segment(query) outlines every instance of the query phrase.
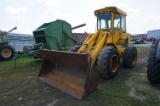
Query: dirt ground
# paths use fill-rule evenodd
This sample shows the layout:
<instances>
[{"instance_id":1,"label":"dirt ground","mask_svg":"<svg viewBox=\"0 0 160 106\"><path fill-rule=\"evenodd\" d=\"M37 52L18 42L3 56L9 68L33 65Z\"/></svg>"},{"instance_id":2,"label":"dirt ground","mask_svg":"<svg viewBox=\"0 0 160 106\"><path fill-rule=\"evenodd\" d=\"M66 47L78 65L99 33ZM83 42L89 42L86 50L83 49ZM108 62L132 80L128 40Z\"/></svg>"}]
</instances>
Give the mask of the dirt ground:
<instances>
[{"instance_id":1,"label":"dirt ground","mask_svg":"<svg viewBox=\"0 0 160 106\"><path fill-rule=\"evenodd\" d=\"M96 105L103 106L109 105L113 106L122 105L134 106L141 105L141 106L160 105L160 86L151 84L147 79L146 71L147 61L149 53L149 47L141 46L137 46L138 54L138 59L135 68L129 69L123 68L122 64L117 77L111 80L107 81L100 79L100 83L97 89L82 100L79 100L64 92L63 92L56 88L38 79L37 77L40 67L42 60L35 60L31 58L26 58L17 60L17 66L18 67L14 68L13 61L5 62L0 62L0 70L1 68L0 77L0 105L3 106L98 106ZM9 63L12 66L8 66Z\"/></svg>"}]
</instances>

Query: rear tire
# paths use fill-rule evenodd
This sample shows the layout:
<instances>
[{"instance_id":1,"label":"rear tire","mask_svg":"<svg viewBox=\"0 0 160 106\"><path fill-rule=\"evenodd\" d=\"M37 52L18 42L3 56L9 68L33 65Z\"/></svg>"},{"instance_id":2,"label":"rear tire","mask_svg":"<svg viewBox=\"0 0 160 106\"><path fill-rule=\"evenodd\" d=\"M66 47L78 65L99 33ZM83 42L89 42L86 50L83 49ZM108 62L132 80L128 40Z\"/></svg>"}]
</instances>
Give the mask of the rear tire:
<instances>
[{"instance_id":1,"label":"rear tire","mask_svg":"<svg viewBox=\"0 0 160 106\"><path fill-rule=\"evenodd\" d=\"M159 42L154 42L156 43L153 43L150 49L150 51L147 67L147 76L149 81L153 83L160 83L160 60L157 60L156 57L156 53L158 45Z\"/></svg>"},{"instance_id":2,"label":"rear tire","mask_svg":"<svg viewBox=\"0 0 160 106\"><path fill-rule=\"evenodd\" d=\"M127 68L132 68L136 65L137 59L137 48L134 46L129 46L125 48L123 59L123 66Z\"/></svg>"},{"instance_id":3,"label":"rear tire","mask_svg":"<svg viewBox=\"0 0 160 106\"><path fill-rule=\"evenodd\" d=\"M0 45L0 60L9 60L13 58L15 54L14 49L9 45L7 44L3 44L5 45Z\"/></svg>"},{"instance_id":4,"label":"rear tire","mask_svg":"<svg viewBox=\"0 0 160 106\"><path fill-rule=\"evenodd\" d=\"M98 57L97 65L97 69L98 69L100 77L107 80L114 78L117 74L119 70L120 63L120 59L119 54L117 50L114 46L109 46L103 49L102 50Z\"/></svg>"},{"instance_id":5,"label":"rear tire","mask_svg":"<svg viewBox=\"0 0 160 106\"><path fill-rule=\"evenodd\" d=\"M72 47L71 47L69 51L70 52L76 52L80 49L81 45L76 45Z\"/></svg>"}]
</instances>

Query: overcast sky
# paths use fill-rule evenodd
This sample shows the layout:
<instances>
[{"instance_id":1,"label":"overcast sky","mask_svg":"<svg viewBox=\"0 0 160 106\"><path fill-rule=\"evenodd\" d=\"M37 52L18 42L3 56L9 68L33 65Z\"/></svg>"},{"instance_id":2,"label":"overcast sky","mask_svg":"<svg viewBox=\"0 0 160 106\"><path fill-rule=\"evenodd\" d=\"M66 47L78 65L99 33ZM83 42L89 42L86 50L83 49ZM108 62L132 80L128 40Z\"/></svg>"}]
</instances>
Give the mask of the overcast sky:
<instances>
[{"instance_id":1,"label":"overcast sky","mask_svg":"<svg viewBox=\"0 0 160 106\"><path fill-rule=\"evenodd\" d=\"M95 9L103 8L107 6L116 6L127 12L127 31L132 34L140 34L147 33L147 30L160 29L160 0L0 0L0 29L8 31L9 30L15 26L17 26L18 30L14 31L15 33L32 34L32 31L42 24L47 22L54 21L57 19L67 20L65 21L69 22L72 26L72 27L77 25L79 24L86 23L85 27L74 30L74 32L79 32L83 33L84 31L92 33L95 32L96 20L96 18L93 13Z\"/></svg>"}]
</instances>

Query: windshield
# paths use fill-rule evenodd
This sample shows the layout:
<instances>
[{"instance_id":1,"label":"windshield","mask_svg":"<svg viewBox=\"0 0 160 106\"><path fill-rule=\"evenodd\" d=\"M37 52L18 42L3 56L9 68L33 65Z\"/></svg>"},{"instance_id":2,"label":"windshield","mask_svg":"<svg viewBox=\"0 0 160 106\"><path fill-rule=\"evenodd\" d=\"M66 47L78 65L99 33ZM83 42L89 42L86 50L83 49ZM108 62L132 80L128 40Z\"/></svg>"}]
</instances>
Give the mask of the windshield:
<instances>
[{"instance_id":1,"label":"windshield","mask_svg":"<svg viewBox=\"0 0 160 106\"><path fill-rule=\"evenodd\" d=\"M2 35L1 36L1 41L6 42L7 40L7 36L8 35L4 34Z\"/></svg>"},{"instance_id":2,"label":"windshield","mask_svg":"<svg viewBox=\"0 0 160 106\"><path fill-rule=\"evenodd\" d=\"M110 29L111 27L111 12L105 12L107 13L100 14L97 16L98 20L98 29Z\"/></svg>"}]
</instances>

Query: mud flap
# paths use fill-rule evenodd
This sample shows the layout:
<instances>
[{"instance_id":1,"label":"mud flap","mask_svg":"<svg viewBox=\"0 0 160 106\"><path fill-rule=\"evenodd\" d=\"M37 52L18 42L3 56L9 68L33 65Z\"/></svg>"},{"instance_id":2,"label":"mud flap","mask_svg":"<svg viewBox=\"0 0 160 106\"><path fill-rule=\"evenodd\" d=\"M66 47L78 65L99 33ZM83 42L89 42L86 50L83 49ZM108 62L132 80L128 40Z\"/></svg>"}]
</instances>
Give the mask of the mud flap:
<instances>
[{"instance_id":1,"label":"mud flap","mask_svg":"<svg viewBox=\"0 0 160 106\"><path fill-rule=\"evenodd\" d=\"M43 50L43 62L40 70L39 77L42 80L59 89L79 99L81 99L89 93L91 92L98 86L99 80L98 72L94 64L92 64L92 60L90 56L88 54L76 53L64 52L49 50Z\"/></svg>"}]
</instances>

